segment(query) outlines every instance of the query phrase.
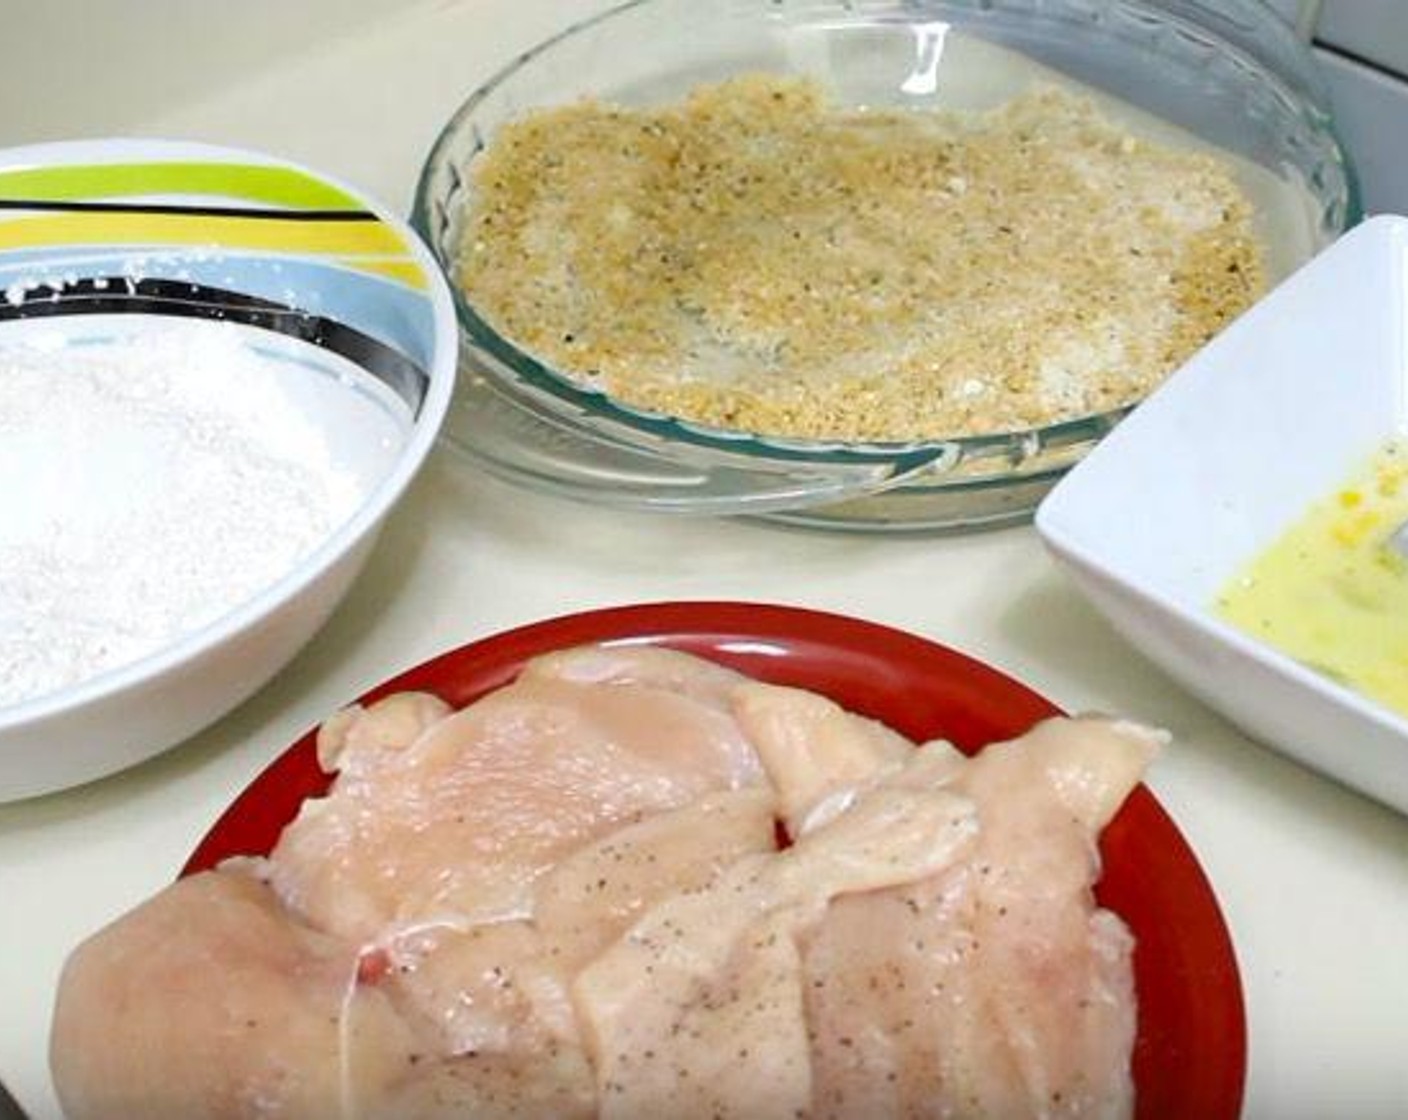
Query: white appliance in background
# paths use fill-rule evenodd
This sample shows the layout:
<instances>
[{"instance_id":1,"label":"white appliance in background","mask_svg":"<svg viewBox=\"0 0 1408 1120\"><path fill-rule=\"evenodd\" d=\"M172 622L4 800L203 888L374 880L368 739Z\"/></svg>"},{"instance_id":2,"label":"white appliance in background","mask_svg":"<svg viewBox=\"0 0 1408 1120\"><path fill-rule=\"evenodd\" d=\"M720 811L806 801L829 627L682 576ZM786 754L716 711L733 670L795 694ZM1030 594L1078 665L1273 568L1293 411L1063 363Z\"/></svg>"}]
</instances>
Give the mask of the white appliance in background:
<instances>
[{"instance_id":1,"label":"white appliance in background","mask_svg":"<svg viewBox=\"0 0 1408 1120\"><path fill-rule=\"evenodd\" d=\"M1408 0L1269 0L1273 5L1312 45L1326 81L1339 132L1358 172L1364 209L1369 214L1384 212L1408 214Z\"/></svg>"}]
</instances>

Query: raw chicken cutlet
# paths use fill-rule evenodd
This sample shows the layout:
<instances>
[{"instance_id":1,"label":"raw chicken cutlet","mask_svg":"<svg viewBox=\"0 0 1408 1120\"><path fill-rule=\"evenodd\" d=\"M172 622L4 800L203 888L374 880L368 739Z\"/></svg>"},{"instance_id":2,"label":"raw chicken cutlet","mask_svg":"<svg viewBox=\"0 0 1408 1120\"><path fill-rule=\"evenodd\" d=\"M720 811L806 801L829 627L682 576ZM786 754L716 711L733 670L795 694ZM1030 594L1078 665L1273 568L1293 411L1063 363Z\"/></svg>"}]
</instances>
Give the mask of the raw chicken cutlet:
<instances>
[{"instance_id":1,"label":"raw chicken cutlet","mask_svg":"<svg viewBox=\"0 0 1408 1120\"><path fill-rule=\"evenodd\" d=\"M272 878L288 903L320 928L354 938L372 939L388 928L430 921L495 921L527 916L533 880L584 842L651 814L686 805L706 793L758 784L762 777L755 753L720 698L722 668L706 663L682 664L670 650L609 654L595 650L534 661L515 683L425 726L394 713L410 736L379 736L358 724L383 725L396 698L335 724L319 747L339 772L328 798L307 801L272 853Z\"/></svg>"},{"instance_id":2,"label":"raw chicken cutlet","mask_svg":"<svg viewBox=\"0 0 1408 1120\"><path fill-rule=\"evenodd\" d=\"M50 1049L56 1085L70 1120L124 1117L424 1120L453 1117L1129 1117L1134 1105L1129 1063L1136 1017L1128 930L1093 901L1098 834L1142 775L1160 736L1126 721L1053 719L970 760L942 742L918 745L813 693L761 683L689 654L632 645L569 649L531 661L515 682L456 712L429 694L404 693L336 714L319 730L319 760L336 774L326 797L308 801L267 858L238 859L174 884L78 947L61 979Z\"/></svg>"}]
</instances>

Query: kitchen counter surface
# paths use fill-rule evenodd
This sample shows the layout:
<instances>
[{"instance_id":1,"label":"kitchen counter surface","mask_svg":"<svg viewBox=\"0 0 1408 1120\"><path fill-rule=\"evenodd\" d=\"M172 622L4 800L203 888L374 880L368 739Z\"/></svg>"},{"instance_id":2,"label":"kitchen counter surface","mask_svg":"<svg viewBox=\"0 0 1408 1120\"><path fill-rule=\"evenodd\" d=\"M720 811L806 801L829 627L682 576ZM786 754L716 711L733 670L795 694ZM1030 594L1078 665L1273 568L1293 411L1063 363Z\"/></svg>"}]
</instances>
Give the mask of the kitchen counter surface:
<instances>
[{"instance_id":1,"label":"kitchen counter surface","mask_svg":"<svg viewBox=\"0 0 1408 1120\"><path fill-rule=\"evenodd\" d=\"M1370 1120L1408 1114L1408 820L1301 768L1243 737L1145 661L1097 618L1056 570L1029 526L969 535L884 538L815 533L740 521L674 519L610 512L513 489L483 474L442 445L390 522L365 573L329 624L283 675L218 724L160 759L101 783L0 809L0 1079L33 1117L58 1116L46 1064L46 1039L58 969L77 942L169 881L221 808L278 752L335 707L379 680L445 649L514 625L589 608L641 601L730 598L795 604L873 619L949 644L1014 676L1068 708L1121 712L1171 729L1175 739L1148 781L1194 847L1222 903L1239 955L1248 1007L1250 1051L1245 1116L1273 1120L1334 1116ZM250 0L229 30L212 17L215 7L157 0L137 6L59 0L9 11L0 41L0 145L111 133L196 139L269 150L348 179L405 213L421 159L444 118L465 94L518 51L597 4L540 0L353 0L286 5Z\"/></svg>"}]
</instances>

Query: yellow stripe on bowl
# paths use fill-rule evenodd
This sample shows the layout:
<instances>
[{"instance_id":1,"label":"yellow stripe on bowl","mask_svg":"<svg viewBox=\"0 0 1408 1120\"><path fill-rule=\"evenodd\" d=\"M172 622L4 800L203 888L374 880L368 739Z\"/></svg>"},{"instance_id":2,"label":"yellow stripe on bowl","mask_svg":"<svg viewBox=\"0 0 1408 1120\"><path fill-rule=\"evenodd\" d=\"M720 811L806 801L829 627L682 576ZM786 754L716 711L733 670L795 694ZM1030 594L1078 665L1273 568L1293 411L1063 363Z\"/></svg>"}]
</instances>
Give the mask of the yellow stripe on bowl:
<instances>
[{"instance_id":1,"label":"yellow stripe on bowl","mask_svg":"<svg viewBox=\"0 0 1408 1120\"><path fill-rule=\"evenodd\" d=\"M338 257L336 263L346 268L384 277L397 281L411 288L423 291L429 287L427 278L422 268L412 259L408 257L375 259L348 257Z\"/></svg>"},{"instance_id":2,"label":"yellow stripe on bowl","mask_svg":"<svg viewBox=\"0 0 1408 1120\"><path fill-rule=\"evenodd\" d=\"M0 198L40 201L79 201L145 195L206 195L297 209L318 210L366 210L365 203L341 189L297 169L271 165L197 161L176 161L36 167L0 170Z\"/></svg>"}]
</instances>

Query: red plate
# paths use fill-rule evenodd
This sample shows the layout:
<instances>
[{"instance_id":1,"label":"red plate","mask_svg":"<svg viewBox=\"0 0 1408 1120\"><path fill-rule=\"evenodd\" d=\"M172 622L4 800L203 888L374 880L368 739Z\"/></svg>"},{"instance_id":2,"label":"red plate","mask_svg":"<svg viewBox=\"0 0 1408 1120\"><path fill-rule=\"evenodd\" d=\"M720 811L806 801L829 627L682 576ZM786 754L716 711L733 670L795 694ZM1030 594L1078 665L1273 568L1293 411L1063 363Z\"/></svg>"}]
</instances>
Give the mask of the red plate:
<instances>
[{"instance_id":1,"label":"red plate","mask_svg":"<svg viewBox=\"0 0 1408 1120\"><path fill-rule=\"evenodd\" d=\"M430 690L459 707L512 680L526 660L549 650L595 641L629 641L663 645L708 657L763 680L799 686L826 694L847 708L882 720L914 740L944 737L970 753L989 742L1012 737L1059 709L1029 689L977 661L935 643L872 623L801 609L753 604L692 602L634 606L596 611L534 624L461 647L402 674L361 696L363 703L402 689ZM1096 892L1102 904L1122 915L1137 937L1134 964L1139 1001L1138 1031L1133 1059L1138 1120L1233 1120L1240 1112L1246 1057L1244 1008L1233 948L1214 895L1190 848L1147 788L1139 786L1101 837L1104 873ZM283 753L236 799L198 846L182 874L203 870L232 855L267 853L306 797L324 793L330 780L318 767L311 732Z\"/></svg>"}]
</instances>

